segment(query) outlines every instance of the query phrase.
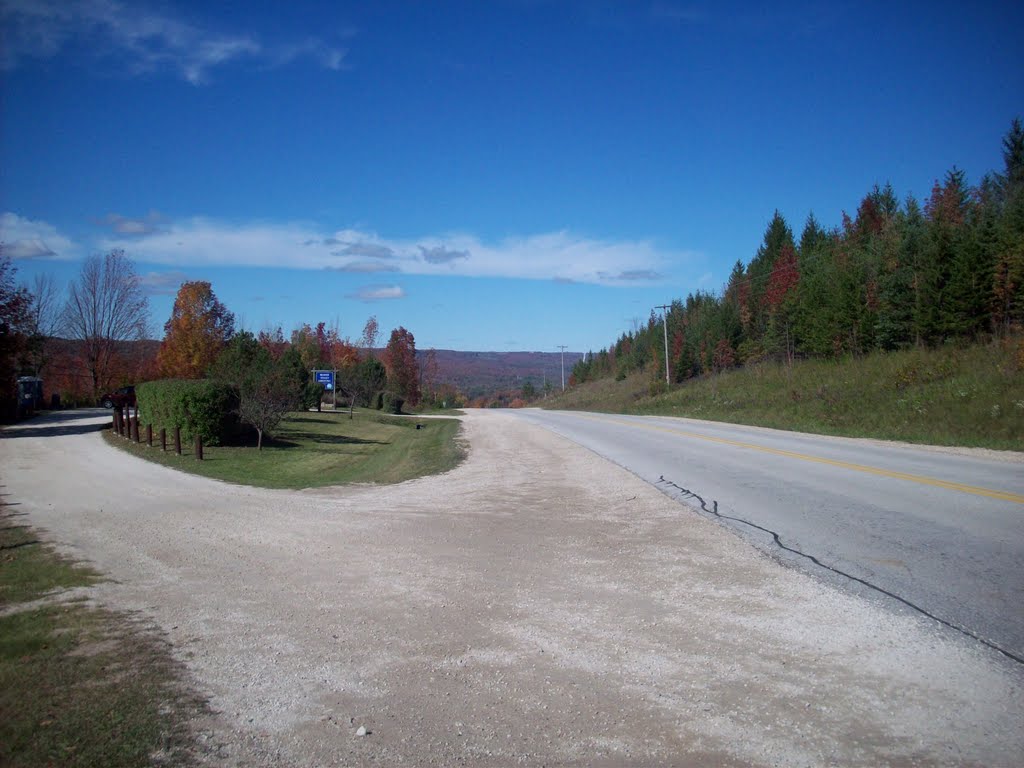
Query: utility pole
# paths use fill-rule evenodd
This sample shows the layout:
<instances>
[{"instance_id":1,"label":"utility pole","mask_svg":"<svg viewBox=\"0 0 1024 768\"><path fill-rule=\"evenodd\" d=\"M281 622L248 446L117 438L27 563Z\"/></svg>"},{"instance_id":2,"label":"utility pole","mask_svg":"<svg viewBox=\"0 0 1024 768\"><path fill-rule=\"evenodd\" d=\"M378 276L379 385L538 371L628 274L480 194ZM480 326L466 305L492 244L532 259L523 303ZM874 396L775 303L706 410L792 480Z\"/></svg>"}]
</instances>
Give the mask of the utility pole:
<instances>
[{"instance_id":1,"label":"utility pole","mask_svg":"<svg viewBox=\"0 0 1024 768\"><path fill-rule=\"evenodd\" d=\"M666 381L666 385L670 387L669 360L667 334L667 313L671 305L660 305L655 308L662 309L663 313L664 346L665 352Z\"/></svg>"},{"instance_id":2,"label":"utility pole","mask_svg":"<svg viewBox=\"0 0 1024 768\"><path fill-rule=\"evenodd\" d=\"M561 352L561 370L562 390L564 393L565 387L564 364L564 352L567 347L564 345L558 345Z\"/></svg>"}]
</instances>

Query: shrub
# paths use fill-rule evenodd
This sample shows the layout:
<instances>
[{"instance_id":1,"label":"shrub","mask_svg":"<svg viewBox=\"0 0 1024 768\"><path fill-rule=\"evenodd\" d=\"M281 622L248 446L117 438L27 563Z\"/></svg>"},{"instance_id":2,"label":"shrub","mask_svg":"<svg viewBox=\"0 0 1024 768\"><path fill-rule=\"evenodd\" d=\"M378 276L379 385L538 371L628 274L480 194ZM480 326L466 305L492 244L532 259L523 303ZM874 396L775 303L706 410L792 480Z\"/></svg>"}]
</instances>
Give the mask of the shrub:
<instances>
[{"instance_id":1,"label":"shrub","mask_svg":"<svg viewBox=\"0 0 1024 768\"><path fill-rule=\"evenodd\" d=\"M385 392L383 395L383 410L387 413L397 415L401 414L405 399L399 395L391 392Z\"/></svg>"},{"instance_id":2,"label":"shrub","mask_svg":"<svg viewBox=\"0 0 1024 768\"><path fill-rule=\"evenodd\" d=\"M238 402L238 391L225 384L207 380L160 380L139 385L136 390L137 401L140 414L140 424L152 424L156 430L163 428L171 432L176 426L181 429L183 439L187 441L199 435L206 445L215 445L230 441L239 435L240 427L237 414Z\"/></svg>"}]
</instances>

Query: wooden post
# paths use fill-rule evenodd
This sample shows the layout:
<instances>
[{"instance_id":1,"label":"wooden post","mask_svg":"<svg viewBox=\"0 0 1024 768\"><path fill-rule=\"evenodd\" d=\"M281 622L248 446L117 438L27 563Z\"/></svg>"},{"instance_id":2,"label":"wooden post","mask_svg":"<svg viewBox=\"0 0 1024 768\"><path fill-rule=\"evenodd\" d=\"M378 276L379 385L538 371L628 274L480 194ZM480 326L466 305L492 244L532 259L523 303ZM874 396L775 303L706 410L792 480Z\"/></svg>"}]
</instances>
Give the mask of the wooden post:
<instances>
[{"instance_id":1,"label":"wooden post","mask_svg":"<svg viewBox=\"0 0 1024 768\"><path fill-rule=\"evenodd\" d=\"M140 443L139 423L137 415L130 419L131 423L131 437L132 441L136 443Z\"/></svg>"},{"instance_id":2,"label":"wooden post","mask_svg":"<svg viewBox=\"0 0 1024 768\"><path fill-rule=\"evenodd\" d=\"M175 426L174 431L174 437L175 451L178 456L182 455L181 438L181 432L180 427Z\"/></svg>"},{"instance_id":3,"label":"wooden post","mask_svg":"<svg viewBox=\"0 0 1024 768\"><path fill-rule=\"evenodd\" d=\"M121 425L121 436L125 438L130 437L130 419L127 415L124 410L122 410L120 419Z\"/></svg>"},{"instance_id":4,"label":"wooden post","mask_svg":"<svg viewBox=\"0 0 1024 768\"><path fill-rule=\"evenodd\" d=\"M166 453L167 447L167 437L166 428L161 428L160 432L161 450Z\"/></svg>"},{"instance_id":5,"label":"wooden post","mask_svg":"<svg viewBox=\"0 0 1024 768\"><path fill-rule=\"evenodd\" d=\"M198 434L196 434L195 439L195 455L198 460L203 461L203 448L201 436Z\"/></svg>"},{"instance_id":6,"label":"wooden post","mask_svg":"<svg viewBox=\"0 0 1024 768\"><path fill-rule=\"evenodd\" d=\"M112 430L115 434L119 434L120 430L119 421L119 413L116 409L112 411Z\"/></svg>"},{"instance_id":7,"label":"wooden post","mask_svg":"<svg viewBox=\"0 0 1024 768\"><path fill-rule=\"evenodd\" d=\"M152 424L148 424L146 429L147 441L147 445L152 448L153 445L153 429Z\"/></svg>"}]
</instances>

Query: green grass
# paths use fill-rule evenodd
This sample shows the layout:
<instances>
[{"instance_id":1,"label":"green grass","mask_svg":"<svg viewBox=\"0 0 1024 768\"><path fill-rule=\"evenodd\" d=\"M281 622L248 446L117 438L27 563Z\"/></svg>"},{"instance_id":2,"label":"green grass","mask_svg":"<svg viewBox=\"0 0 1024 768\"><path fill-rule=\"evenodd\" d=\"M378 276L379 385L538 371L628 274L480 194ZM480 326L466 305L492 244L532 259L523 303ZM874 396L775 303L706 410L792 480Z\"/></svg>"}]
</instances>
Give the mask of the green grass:
<instances>
[{"instance_id":1,"label":"green grass","mask_svg":"<svg viewBox=\"0 0 1024 768\"><path fill-rule=\"evenodd\" d=\"M916 443L1024 450L1024 339L968 347L877 353L862 358L825 361L799 361L792 365L762 363L674 386L670 392L651 395L652 374L635 374L620 382L607 379L580 386L546 403L544 407L689 417L816 433L906 441Z\"/></svg>"},{"instance_id":2,"label":"green grass","mask_svg":"<svg viewBox=\"0 0 1024 768\"><path fill-rule=\"evenodd\" d=\"M3 506L3 520L0 524L0 607L37 599L52 591L73 587L93 585L100 578L94 571L54 555L52 549L39 540L35 531L27 526L14 523L14 517L10 511L13 507Z\"/></svg>"},{"instance_id":3,"label":"green grass","mask_svg":"<svg viewBox=\"0 0 1024 768\"><path fill-rule=\"evenodd\" d=\"M350 421L347 412L295 412L283 421L271 441L265 439L262 452L251 446L204 447L204 461L195 460L192 446L183 446L183 456L161 451L158 438L154 437L156 448L134 443L114 436L108 429L104 434L108 442L141 457L189 472L231 482L269 488L296 489L350 483L390 484L449 470L458 464L463 454L457 439L459 421L452 419L417 419L413 417L390 417L374 411L358 410Z\"/></svg>"},{"instance_id":4,"label":"green grass","mask_svg":"<svg viewBox=\"0 0 1024 768\"><path fill-rule=\"evenodd\" d=\"M130 617L72 602L25 606L24 602L57 594L65 588L95 584L99 575L56 554L51 547L39 541L31 529L14 523L13 506L4 506L0 530L0 604L5 610L0 617L0 766L136 766L152 764L155 756L175 765L191 764L191 739L186 724L204 705L180 684L181 672L165 644L151 631L138 627Z\"/></svg>"}]
</instances>

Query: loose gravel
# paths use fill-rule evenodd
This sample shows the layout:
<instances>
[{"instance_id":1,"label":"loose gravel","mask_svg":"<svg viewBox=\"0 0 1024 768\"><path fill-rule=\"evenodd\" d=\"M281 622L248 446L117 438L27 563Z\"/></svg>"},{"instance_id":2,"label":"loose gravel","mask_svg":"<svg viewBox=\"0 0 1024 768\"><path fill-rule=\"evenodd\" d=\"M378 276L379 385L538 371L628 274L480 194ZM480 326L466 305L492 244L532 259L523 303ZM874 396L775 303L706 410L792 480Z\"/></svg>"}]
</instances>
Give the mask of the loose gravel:
<instances>
[{"instance_id":1,"label":"loose gravel","mask_svg":"<svg viewBox=\"0 0 1024 768\"><path fill-rule=\"evenodd\" d=\"M105 444L94 428L108 417L92 411L57 414L3 432L0 447L2 493L71 555L90 561L113 580L90 589L92 599L116 609L137 611L160 626L216 714L195 725L200 760L217 766L436 765L786 765L1016 765L1024 751L1024 674L1020 666L917 615L884 608L779 564L634 476L566 440L497 411L468 411L463 420L468 459L450 473L386 487L362 486L285 493L207 480L133 458Z\"/></svg>"}]
</instances>

